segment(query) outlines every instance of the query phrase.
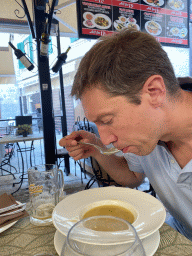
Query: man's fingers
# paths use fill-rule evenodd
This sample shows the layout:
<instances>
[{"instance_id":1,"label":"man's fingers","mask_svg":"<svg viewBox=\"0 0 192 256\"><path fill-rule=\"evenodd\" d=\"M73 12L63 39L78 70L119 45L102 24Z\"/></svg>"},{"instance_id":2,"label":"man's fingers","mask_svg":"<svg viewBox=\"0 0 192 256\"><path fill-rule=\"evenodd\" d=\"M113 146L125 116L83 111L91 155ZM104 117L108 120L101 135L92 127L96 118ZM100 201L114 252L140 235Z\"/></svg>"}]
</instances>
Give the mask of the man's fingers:
<instances>
[{"instance_id":1,"label":"man's fingers","mask_svg":"<svg viewBox=\"0 0 192 256\"><path fill-rule=\"evenodd\" d=\"M91 139L93 135L86 131L75 131L70 134L71 135L66 136L59 141L59 145L66 148L69 153L69 154L75 161L80 159L89 157L94 151L95 150L92 146L80 144L77 142L81 140L89 142L89 136Z\"/></svg>"},{"instance_id":2,"label":"man's fingers","mask_svg":"<svg viewBox=\"0 0 192 256\"><path fill-rule=\"evenodd\" d=\"M87 155L89 155L89 150L85 150L81 149L79 150L77 150L69 152L69 154L75 161L85 158L87 158Z\"/></svg>"},{"instance_id":3,"label":"man's fingers","mask_svg":"<svg viewBox=\"0 0 192 256\"><path fill-rule=\"evenodd\" d=\"M68 152L73 152L78 150L82 150L83 148L83 146L76 143L76 145L75 146L71 145L68 145L64 148L66 148Z\"/></svg>"}]
</instances>

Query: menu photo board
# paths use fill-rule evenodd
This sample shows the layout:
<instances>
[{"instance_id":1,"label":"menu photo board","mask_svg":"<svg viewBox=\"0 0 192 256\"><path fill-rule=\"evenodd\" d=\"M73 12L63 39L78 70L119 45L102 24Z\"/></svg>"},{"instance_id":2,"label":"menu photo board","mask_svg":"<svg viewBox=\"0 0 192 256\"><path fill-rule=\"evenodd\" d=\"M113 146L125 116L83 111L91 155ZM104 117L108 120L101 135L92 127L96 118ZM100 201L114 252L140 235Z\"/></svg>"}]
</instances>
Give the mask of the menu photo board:
<instances>
[{"instance_id":1,"label":"menu photo board","mask_svg":"<svg viewBox=\"0 0 192 256\"><path fill-rule=\"evenodd\" d=\"M101 36L118 32L125 28L134 28L152 35L161 43L168 46L189 47L189 9L192 5L188 2L192 0L122 0L77 0L78 30L79 38L96 39Z\"/></svg>"},{"instance_id":2,"label":"menu photo board","mask_svg":"<svg viewBox=\"0 0 192 256\"><path fill-rule=\"evenodd\" d=\"M190 1L189 6L189 21L192 22L192 0L188 0Z\"/></svg>"}]
</instances>

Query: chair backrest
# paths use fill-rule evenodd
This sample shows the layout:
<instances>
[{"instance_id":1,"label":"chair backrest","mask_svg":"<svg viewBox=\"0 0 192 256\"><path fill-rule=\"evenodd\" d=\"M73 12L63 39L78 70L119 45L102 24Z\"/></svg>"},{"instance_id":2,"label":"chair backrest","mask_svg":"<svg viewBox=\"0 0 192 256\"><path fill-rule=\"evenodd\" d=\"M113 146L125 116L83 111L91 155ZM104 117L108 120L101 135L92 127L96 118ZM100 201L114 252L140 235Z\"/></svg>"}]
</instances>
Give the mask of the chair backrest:
<instances>
[{"instance_id":1,"label":"chair backrest","mask_svg":"<svg viewBox=\"0 0 192 256\"><path fill-rule=\"evenodd\" d=\"M14 152L14 144L13 143L9 143L5 145L5 156L9 156L11 158Z\"/></svg>"},{"instance_id":2,"label":"chair backrest","mask_svg":"<svg viewBox=\"0 0 192 256\"><path fill-rule=\"evenodd\" d=\"M96 159L92 157L91 160L92 168L97 181L98 182L100 186L122 186L120 185L113 180L108 174L99 164L96 160Z\"/></svg>"},{"instance_id":3,"label":"chair backrest","mask_svg":"<svg viewBox=\"0 0 192 256\"><path fill-rule=\"evenodd\" d=\"M95 124L95 123L88 121L89 120L85 117L82 122L81 120L80 122L80 117L78 117L77 120L73 126L73 131L83 130L96 134L97 137L99 137L99 135L97 127Z\"/></svg>"}]
</instances>

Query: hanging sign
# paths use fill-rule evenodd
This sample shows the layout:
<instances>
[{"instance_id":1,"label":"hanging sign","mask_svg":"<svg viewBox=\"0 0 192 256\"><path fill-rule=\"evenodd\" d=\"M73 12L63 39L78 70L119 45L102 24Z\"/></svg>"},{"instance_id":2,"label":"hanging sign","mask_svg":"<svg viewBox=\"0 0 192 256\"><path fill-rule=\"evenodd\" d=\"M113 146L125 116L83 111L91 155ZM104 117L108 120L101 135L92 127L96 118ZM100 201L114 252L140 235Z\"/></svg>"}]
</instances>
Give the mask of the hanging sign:
<instances>
[{"instance_id":1,"label":"hanging sign","mask_svg":"<svg viewBox=\"0 0 192 256\"><path fill-rule=\"evenodd\" d=\"M101 36L120 31L124 28L135 28L152 35L160 42L164 45L173 46L189 47L189 16L188 14L189 6L188 0L131 0L127 1L113 0L77 0L78 28L79 38L86 38L95 39Z\"/></svg>"}]
</instances>

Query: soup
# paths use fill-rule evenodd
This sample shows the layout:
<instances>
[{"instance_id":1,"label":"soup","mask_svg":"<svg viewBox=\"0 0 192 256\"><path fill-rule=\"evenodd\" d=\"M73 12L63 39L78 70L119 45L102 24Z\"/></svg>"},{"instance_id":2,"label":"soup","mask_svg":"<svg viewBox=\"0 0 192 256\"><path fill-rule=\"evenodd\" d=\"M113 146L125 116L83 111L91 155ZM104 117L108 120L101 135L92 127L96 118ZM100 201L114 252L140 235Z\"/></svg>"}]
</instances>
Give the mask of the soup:
<instances>
[{"instance_id":1,"label":"soup","mask_svg":"<svg viewBox=\"0 0 192 256\"><path fill-rule=\"evenodd\" d=\"M107 215L116 217L121 218L127 221L132 224L133 223L135 219L133 213L127 209L121 206L117 205L102 205L93 208L89 210L83 215L82 219L84 219L90 217L96 216Z\"/></svg>"}]
</instances>

